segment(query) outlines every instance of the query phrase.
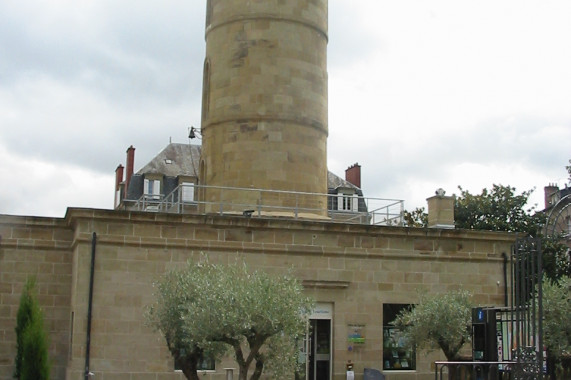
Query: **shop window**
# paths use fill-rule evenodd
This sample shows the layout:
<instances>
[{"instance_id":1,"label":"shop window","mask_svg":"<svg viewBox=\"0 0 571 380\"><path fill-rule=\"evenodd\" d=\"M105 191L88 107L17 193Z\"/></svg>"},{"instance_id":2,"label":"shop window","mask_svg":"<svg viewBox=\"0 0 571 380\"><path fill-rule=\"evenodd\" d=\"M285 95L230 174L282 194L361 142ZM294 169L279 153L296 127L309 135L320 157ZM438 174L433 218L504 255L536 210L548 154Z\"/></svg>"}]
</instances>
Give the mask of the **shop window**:
<instances>
[{"instance_id":1,"label":"shop window","mask_svg":"<svg viewBox=\"0 0 571 380\"><path fill-rule=\"evenodd\" d=\"M211 357L206 357L199 361L197 366L197 370L200 371L215 371L215 360ZM180 371L182 370L176 361L175 362L174 367L175 371Z\"/></svg>"},{"instance_id":2,"label":"shop window","mask_svg":"<svg viewBox=\"0 0 571 380\"><path fill-rule=\"evenodd\" d=\"M392 323L401 311L409 309L413 305L405 304L383 304L383 370L416 370L416 353L414 349L406 347L403 335L401 331L393 326Z\"/></svg>"}]
</instances>

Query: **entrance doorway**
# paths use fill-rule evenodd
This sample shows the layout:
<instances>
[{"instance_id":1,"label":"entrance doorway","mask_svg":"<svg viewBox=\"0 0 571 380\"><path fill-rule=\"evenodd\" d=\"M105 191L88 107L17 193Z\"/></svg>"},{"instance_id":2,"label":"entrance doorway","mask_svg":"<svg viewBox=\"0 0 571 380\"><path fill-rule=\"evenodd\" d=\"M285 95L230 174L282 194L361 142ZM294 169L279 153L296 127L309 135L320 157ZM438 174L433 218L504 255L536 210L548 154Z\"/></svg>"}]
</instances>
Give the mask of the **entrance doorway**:
<instances>
[{"instance_id":1,"label":"entrance doorway","mask_svg":"<svg viewBox=\"0 0 571 380\"><path fill-rule=\"evenodd\" d=\"M332 376L332 304L317 304L317 305L309 320L308 332L300 348L300 357L301 363L305 364L304 373L300 373L296 375L296 380L331 380Z\"/></svg>"},{"instance_id":2,"label":"entrance doorway","mask_svg":"<svg viewBox=\"0 0 571 380\"><path fill-rule=\"evenodd\" d=\"M330 380L331 376L331 320L314 319L310 320L309 342L308 375L307 380Z\"/></svg>"}]
</instances>

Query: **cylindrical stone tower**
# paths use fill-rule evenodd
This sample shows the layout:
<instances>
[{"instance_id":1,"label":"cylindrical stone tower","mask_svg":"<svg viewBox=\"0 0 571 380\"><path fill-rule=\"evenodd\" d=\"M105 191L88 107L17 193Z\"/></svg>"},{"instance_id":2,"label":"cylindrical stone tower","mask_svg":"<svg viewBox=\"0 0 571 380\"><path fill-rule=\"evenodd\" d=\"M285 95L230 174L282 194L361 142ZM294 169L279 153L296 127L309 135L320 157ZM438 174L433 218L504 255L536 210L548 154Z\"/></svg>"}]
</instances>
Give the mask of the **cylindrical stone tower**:
<instances>
[{"instance_id":1,"label":"cylindrical stone tower","mask_svg":"<svg viewBox=\"0 0 571 380\"><path fill-rule=\"evenodd\" d=\"M204 70L202 124L202 154L200 178L202 184L212 186L289 191L326 194L327 188L326 140L328 135L327 116L327 0L207 0L206 55ZM309 213L322 214L326 213L326 197L311 196L293 197L267 193L263 196L271 203L277 201L280 206L312 209ZM210 210L217 211L219 201L226 200L243 204L260 203L257 192L235 192L208 189L203 195L207 202L213 202Z\"/></svg>"}]
</instances>

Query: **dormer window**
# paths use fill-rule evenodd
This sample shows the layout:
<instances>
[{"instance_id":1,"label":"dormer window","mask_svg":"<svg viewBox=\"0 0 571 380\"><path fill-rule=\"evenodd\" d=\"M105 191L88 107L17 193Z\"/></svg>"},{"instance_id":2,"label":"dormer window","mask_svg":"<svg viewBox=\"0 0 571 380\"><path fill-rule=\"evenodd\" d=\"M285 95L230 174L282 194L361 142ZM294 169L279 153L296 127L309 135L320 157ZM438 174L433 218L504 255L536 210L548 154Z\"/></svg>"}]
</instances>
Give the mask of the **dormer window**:
<instances>
[{"instance_id":1,"label":"dormer window","mask_svg":"<svg viewBox=\"0 0 571 380\"><path fill-rule=\"evenodd\" d=\"M343 211L347 211L358 212L358 196L353 189L338 189L338 210Z\"/></svg>"},{"instance_id":2,"label":"dormer window","mask_svg":"<svg viewBox=\"0 0 571 380\"><path fill-rule=\"evenodd\" d=\"M194 202L194 183L188 182L183 182L182 185L182 201L185 203L190 203Z\"/></svg>"},{"instance_id":3,"label":"dormer window","mask_svg":"<svg viewBox=\"0 0 571 380\"><path fill-rule=\"evenodd\" d=\"M144 194L147 199L160 199L161 182L157 179L145 179L144 182Z\"/></svg>"}]
</instances>

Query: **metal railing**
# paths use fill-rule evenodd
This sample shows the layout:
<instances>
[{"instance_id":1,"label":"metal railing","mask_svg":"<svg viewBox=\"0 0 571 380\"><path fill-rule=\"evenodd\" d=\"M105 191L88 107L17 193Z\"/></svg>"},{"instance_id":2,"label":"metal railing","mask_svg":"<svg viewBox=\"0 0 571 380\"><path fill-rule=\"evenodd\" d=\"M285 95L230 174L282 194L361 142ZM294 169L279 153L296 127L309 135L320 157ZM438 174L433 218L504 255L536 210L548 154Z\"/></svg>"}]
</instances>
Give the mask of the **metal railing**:
<instances>
[{"instance_id":1,"label":"metal railing","mask_svg":"<svg viewBox=\"0 0 571 380\"><path fill-rule=\"evenodd\" d=\"M481 361L463 362L461 361L455 362L436 361L435 364L435 380L513 380L528 379L528 377L523 377L520 374L523 370L524 363L511 361L495 362L487 362Z\"/></svg>"},{"instance_id":2,"label":"metal railing","mask_svg":"<svg viewBox=\"0 0 571 380\"><path fill-rule=\"evenodd\" d=\"M501 362L453 362L437 361L435 364L435 380L536 380L562 380L571 379L571 368L565 367L558 367L553 369L553 374L549 374L544 371L539 374L529 368L534 366L536 362L499 361Z\"/></svg>"},{"instance_id":3,"label":"metal railing","mask_svg":"<svg viewBox=\"0 0 571 380\"><path fill-rule=\"evenodd\" d=\"M404 200L377 198L343 194L326 194L245 188L239 188L182 184L167 195L145 194L134 203L134 208L139 211L177 213L194 213L241 214L247 216L270 216L332 220L358 224L386 225L403 226Z\"/></svg>"}]
</instances>

